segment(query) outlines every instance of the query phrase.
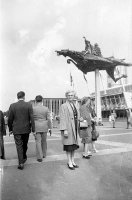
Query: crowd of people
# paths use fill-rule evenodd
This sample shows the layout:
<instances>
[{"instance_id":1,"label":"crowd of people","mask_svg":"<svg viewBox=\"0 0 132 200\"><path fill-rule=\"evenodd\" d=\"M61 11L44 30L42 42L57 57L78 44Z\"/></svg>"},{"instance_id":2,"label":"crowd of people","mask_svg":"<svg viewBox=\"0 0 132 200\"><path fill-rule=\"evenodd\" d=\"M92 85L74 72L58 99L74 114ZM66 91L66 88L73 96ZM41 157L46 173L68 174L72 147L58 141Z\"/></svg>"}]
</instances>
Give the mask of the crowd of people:
<instances>
[{"instance_id":1,"label":"crowd of people","mask_svg":"<svg viewBox=\"0 0 132 200\"><path fill-rule=\"evenodd\" d=\"M32 132L34 136L36 145L36 158L38 162L42 162L46 156L47 150L47 134L48 132L52 133L53 124L52 123L52 119L48 107L43 106L43 96L39 95L35 97L35 103L33 106L30 102L25 102L25 92L21 91L17 93L17 97L18 101L10 105L8 113L8 120L7 124L9 129L9 135L13 134L17 152L18 158L18 169L24 169L24 165L27 159L27 154L29 135ZM96 129L96 115L94 107L93 100L89 97L84 97L79 104L76 98L76 94L74 90L70 90L65 93L66 98L66 102L61 105L60 108L59 127L61 134L63 149L66 153L67 157L67 165L69 169L73 170L79 167L75 162L75 151L79 148L79 144L80 138L83 146L82 158L87 159L91 159L92 153L96 153L95 142L100 135ZM0 111L0 158L5 160L4 142L3 138L6 134L5 122L3 113L4 112ZM116 115L114 111L111 115L111 120L113 123L113 128L115 127L115 123ZM127 127L128 129L130 123L128 119Z\"/></svg>"},{"instance_id":2,"label":"crowd of people","mask_svg":"<svg viewBox=\"0 0 132 200\"><path fill-rule=\"evenodd\" d=\"M47 107L43 106L43 101L42 103L43 97L40 95L36 96L35 100L35 104L33 107L31 103L25 101L25 92L21 91L17 93L17 97L18 101L17 102L10 105L8 115L8 119L9 135L13 134L17 152L18 158L18 169L23 170L24 168L24 163L26 162L27 158L27 154L29 135L32 132L34 136L36 144L36 154L37 160L38 162L42 162L43 158L46 157L47 145L47 141L46 141L48 129L50 131L52 127L52 124L49 110ZM2 111L0 113L0 155L1 159L5 159L4 143L3 136L6 135L5 124L4 117Z\"/></svg>"},{"instance_id":3,"label":"crowd of people","mask_svg":"<svg viewBox=\"0 0 132 200\"><path fill-rule=\"evenodd\" d=\"M82 153L82 157L86 159L89 159L92 154L91 153L88 144L91 143L92 145L92 149L90 149L94 152L98 152L95 148L95 141L99 135L96 135L97 131L95 131L95 119L96 115L93 108L92 103L92 101L90 97L84 97L81 102L80 106L76 100L76 95L75 91L70 90L65 93L66 99L67 99L65 103L61 105L60 110L60 127L61 135L62 139L63 149L66 153L67 157L67 165L70 170L74 170L79 167L75 162L75 152L79 147L79 137L83 140L80 142L82 142L84 146L84 152ZM85 122L86 120L87 124L88 125L82 126L81 127L81 122ZM92 133L94 134L94 138L92 137Z\"/></svg>"}]
</instances>

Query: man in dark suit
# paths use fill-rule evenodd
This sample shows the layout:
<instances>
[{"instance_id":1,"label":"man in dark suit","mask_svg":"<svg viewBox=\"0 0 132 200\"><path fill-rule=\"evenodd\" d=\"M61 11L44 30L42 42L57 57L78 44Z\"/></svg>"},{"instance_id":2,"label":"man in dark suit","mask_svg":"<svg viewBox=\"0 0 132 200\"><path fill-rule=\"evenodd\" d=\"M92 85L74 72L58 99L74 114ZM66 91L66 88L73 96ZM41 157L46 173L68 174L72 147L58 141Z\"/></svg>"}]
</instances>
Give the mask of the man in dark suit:
<instances>
[{"instance_id":1,"label":"man in dark suit","mask_svg":"<svg viewBox=\"0 0 132 200\"><path fill-rule=\"evenodd\" d=\"M3 135L4 137L6 134L5 124L3 112L0 110L0 159L5 159L4 143Z\"/></svg>"},{"instance_id":2,"label":"man in dark suit","mask_svg":"<svg viewBox=\"0 0 132 200\"><path fill-rule=\"evenodd\" d=\"M33 111L32 106L31 104L24 101L25 99L25 93L22 91L21 91L17 93L18 102L11 104L9 109L8 124L10 134L13 133L17 151L19 164L18 167L18 169L24 169L24 163L26 162L27 158L26 151L27 153L27 146L29 138L29 135L32 130L33 134L35 131L35 126L33 116Z\"/></svg>"}]
</instances>

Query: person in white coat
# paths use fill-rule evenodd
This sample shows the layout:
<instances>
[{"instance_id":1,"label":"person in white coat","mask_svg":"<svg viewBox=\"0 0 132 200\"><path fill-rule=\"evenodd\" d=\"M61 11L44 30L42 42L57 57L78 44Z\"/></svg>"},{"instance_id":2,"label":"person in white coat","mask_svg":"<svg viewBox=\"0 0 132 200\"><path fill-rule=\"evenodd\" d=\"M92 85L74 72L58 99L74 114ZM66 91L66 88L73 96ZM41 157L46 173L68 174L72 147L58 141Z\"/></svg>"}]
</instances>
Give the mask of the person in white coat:
<instances>
[{"instance_id":1,"label":"person in white coat","mask_svg":"<svg viewBox=\"0 0 132 200\"><path fill-rule=\"evenodd\" d=\"M74 169L80 167L75 163L74 158L75 149L76 151L79 147L78 142L79 121L79 111L77 107L74 103L75 97L75 91L67 91L65 95L67 99L66 103L62 104L60 108L60 129L62 138L63 150L66 151L67 156L68 160L68 162L67 164L69 169L74 170Z\"/></svg>"}]
</instances>

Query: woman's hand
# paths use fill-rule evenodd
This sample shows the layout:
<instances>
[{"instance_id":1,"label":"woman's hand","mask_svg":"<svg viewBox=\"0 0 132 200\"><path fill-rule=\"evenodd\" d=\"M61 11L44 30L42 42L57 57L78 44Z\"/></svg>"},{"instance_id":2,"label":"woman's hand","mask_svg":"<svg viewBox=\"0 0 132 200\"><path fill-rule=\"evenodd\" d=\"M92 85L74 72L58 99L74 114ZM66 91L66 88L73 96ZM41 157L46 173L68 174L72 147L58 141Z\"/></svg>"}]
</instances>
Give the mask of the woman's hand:
<instances>
[{"instance_id":1,"label":"woman's hand","mask_svg":"<svg viewBox=\"0 0 132 200\"><path fill-rule=\"evenodd\" d=\"M33 135L36 140L36 132L33 132Z\"/></svg>"},{"instance_id":2,"label":"woman's hand","mask_svg":"<svg viewBox=\"0 0 132 200\"><path fill-rule=\"evenodd\" d=\"M83 117L80 117L80 120L81 122L84 121Z\"/></svg>"},{"instance_id":3,"label":"woman's hand","mask_svg":"<svg viewBox=\"0 0 132 200\"><path fill-rule=\"evenodd\" d=\"M90 121L95 122L95 119L93 118L90 119L92 120Z\"/></svg>"},{"instance_id":4,"label":"woman's hand","mask_svg":"<svg viewBox=\"0 0 132 200\"><path fill-rule=\"evenodd\" d=\"M68 137L68 131L66 130L64 130L64 137Z\"/></svg>"}]
</instances>

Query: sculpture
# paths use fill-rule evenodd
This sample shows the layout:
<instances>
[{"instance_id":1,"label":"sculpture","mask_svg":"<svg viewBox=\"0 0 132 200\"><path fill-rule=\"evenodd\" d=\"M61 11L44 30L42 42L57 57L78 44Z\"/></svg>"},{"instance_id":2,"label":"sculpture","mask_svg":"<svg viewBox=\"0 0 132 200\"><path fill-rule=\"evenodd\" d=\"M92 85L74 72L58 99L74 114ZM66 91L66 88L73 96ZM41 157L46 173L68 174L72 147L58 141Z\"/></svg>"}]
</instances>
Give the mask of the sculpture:
<instances>
[{"instance_id":1,"label":"sculpture","mask_svg":"<svg viewBox=\"0 0 132 200\"><path fill-rule=\"evenodd\" d=\"M85 74L88 72L94 71L97 69L102 70L106 70L106 71L111 78L116 82L120 79L122 78L126 78L127 76L123 74L117 78L114 77L114 71L117 65L118 66L132 66L132 64L130 63L125 63L124 60L126 59L117 59L112 56L113 57L104 58L101 53L101 51L97 43L93 46L89 43L91 42L85 39L87 38L83 37L85 40L85 51L80 52L74 51L68 50L70 49L57 51L57 55L62 55L65 57L70 57L70 59L67 59L67 63L73 62L77 68L83 72Z\"/></svg>"}]
</instances>

